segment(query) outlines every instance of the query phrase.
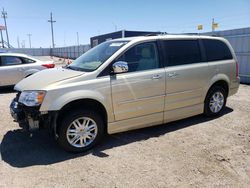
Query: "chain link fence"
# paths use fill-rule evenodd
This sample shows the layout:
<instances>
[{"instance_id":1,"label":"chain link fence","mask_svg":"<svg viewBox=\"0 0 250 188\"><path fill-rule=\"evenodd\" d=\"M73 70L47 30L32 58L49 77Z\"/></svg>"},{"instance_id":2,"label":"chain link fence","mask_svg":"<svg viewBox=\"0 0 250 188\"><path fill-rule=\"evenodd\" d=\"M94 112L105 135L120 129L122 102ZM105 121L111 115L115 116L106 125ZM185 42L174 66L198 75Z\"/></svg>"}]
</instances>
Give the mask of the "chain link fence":
<instances>
[{"instance_id":1,"label":"chain link fence","mask_svg":"<svg viewBox=\"0 0 250 188\"><path fill-rule=\"evenodd\" d=\"M49 48L1 48L1 52L15 53L19 53L35 56L50 56L51 52L51 49Z\"/></svg>"},{"instance_id":2,"label":"chain link fence","mask_svg":"<svg viewBox=\"0 0 250 188\"><path fill-rule=\"evenodd\" d=\"M57 48L52 49L51 54L53 56L55 56L63 58L75 59L90 49L90 45L81 45L79 46L73 46Z\"/></svg>"}]
</instances>

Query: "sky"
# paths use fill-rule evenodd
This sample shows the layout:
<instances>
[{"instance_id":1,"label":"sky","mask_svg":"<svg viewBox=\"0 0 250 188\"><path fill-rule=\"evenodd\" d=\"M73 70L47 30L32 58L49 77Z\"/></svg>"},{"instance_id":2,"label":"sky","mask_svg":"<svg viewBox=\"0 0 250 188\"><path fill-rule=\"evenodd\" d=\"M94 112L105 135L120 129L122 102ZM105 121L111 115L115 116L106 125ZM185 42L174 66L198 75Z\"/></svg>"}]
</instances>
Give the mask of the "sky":
<instances>
[{"instance_id":1,"label":"sky","mask_svg":"<svg viewBox=\"0 0 250 188\"><path fill-rule=\"evenodd\" d=\"M203 24L203 32L211 31L211 27L212 17L219 26L218 30L223 30L247 27L250 27L250 0L156 0L66 0L0 0L0 9L4 8L8 15L7 21L10 43L12 46L17 47L17 37L21 43L25 43L25 47L29 47L29 39L27 34L31 34L31 43L32 47L51 47L51 29L49 21L51 11L55 20L54 29L55 43L56 47L75 45L77 44L77 33L78 31L80 44L90 44L90 37L120 30L158 31L171 33L175 33L190 32L188 33L199 32L196 25ZM0 17L0 25L4 25L4 20ZM6 41L6 36L4 31L4 38Z\"/></svg>"}]
</instances>

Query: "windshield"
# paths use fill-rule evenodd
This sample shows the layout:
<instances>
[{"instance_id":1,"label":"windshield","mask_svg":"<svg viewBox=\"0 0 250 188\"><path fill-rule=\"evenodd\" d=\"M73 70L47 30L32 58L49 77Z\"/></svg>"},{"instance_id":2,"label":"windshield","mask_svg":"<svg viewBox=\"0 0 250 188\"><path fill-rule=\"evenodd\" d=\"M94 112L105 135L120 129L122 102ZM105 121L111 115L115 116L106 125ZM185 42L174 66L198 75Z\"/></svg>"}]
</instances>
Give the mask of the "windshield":
<instances>
[{"instance_id":1,"label":"windshield","mask_svg":"<svg viewBox=\"0 0 250 188\"><path fill-rule=\"evenodd\" d=\"M90 72L95 70L102 64L117 51L129 41L107 41L91 49L82 55L70 64L67 68L75 70Z\"/></svg>"}]
</instances>

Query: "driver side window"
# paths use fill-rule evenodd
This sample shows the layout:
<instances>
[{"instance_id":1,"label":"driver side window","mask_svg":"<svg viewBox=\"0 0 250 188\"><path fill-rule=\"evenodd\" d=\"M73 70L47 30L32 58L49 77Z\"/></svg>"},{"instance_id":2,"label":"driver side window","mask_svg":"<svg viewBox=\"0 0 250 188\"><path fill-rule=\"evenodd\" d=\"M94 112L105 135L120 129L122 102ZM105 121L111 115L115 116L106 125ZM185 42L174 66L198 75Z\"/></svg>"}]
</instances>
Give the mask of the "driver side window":
<instances>
[{"instance_id":1,"label":"driver side window","mask_svg":"<svg viewBox=\"0 0 250 188\"><path fill-rule=\"evenodd\" d=\"M117 61L124 61L128 63L128 72L142 71L145 70L155 69L160 67L158 54L157 47L155 42L147 42L145 43L139 44L131 48L122 55Z\"/></svg>"}]
</instances>

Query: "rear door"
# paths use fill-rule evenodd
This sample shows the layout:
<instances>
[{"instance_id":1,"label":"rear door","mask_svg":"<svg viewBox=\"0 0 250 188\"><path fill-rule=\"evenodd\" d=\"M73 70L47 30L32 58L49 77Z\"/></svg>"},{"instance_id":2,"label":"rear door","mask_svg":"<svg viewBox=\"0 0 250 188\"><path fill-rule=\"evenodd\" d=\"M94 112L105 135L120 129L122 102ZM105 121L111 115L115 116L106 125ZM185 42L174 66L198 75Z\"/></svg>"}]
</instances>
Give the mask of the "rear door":
<instances>
[{"instance_id":1,"label":"rear door","mask_svg":"<svg viewBox=\"0 0 250 188\"><path fill-rule=\"evenodd\" d=\"M166 86L165 111L164 118L165 122L182 118L187 117L201 110L202 105L204 98L204 92L209 79L208 64L204 60L203 56L200 49L200 44L199 40L191 39L183 39L181 40L167 40L163 41L164 51L167 67L165 68L166 72Z\"/></svg>"},{"instance_id":2,"label":"rear door","mask_svg":"<svg viewBox=\"0 0 250 188\"><path fill-rule=\"evenodd\" d=\"M23 70L22 66L23 62L21 58L20 57L10 56L1 56L1 61L0 74L1 84L2 86L13 85L15 84L23 78L23 73L22 75Z\"/></svg>"}]
</instances>

